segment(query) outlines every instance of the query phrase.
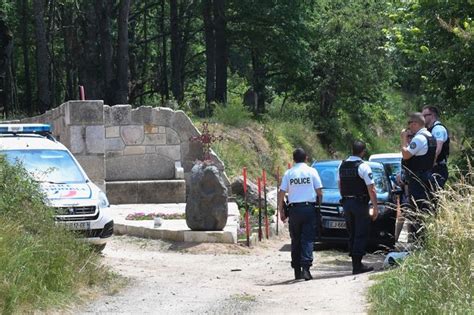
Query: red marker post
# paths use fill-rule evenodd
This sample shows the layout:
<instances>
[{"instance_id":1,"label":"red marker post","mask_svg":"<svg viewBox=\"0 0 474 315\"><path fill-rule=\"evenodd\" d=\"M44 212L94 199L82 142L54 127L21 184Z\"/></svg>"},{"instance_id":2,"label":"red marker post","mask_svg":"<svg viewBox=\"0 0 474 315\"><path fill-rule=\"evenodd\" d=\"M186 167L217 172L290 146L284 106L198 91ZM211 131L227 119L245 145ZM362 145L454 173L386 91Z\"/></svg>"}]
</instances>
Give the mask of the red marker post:
<instances>
[{"instance_id":1,"label":"red marker post","mask_svg":"<svg viewBox=\"0 0 474 315\"><path fill-rule=\"evenodd\" d=\"M267 203L266 184L266 172L267 171L263 170L262 175L263 184L264 200L264 207L265 225L265 233L267 240L269 237L269 227L268 212Z\"/></svg>"},{"instance_id":2,"label":"red marker post","mask_svg":"<svg viewBox=\"0 0 474 315\"><path fill-rule=\"evenodd\" d=\"M246 234L246 239L247 237L246 243L249 248L250 246L250 235L249 216L249 211L247 201L247 171L245 166L243 169L244 187L243 185L244 193L244 200L245 214Z\"/></svg>"},{"instance_id":3,"label":"red marker post","mask_svg":"<svg viewBox=\"0 0 474 315\"><path fill-rule=\"evenodd\" d=\"M82 85L79 86L80 92L80 100L84 101L85 99L85 93L84 86Z\"/></svg>"},{"instance_id":4,"label":"red marker post","mask_svg":"<svg viewBox=\"0 0 474 315\"><path fill-rule=\"evenodd\" d=\"M259 223L258 236L259 234L259 241L263 240L262 239L262 215L261 196L261 178L259 177L257 178L258 188L258 199Z\"/></svg>"}]
</instances>

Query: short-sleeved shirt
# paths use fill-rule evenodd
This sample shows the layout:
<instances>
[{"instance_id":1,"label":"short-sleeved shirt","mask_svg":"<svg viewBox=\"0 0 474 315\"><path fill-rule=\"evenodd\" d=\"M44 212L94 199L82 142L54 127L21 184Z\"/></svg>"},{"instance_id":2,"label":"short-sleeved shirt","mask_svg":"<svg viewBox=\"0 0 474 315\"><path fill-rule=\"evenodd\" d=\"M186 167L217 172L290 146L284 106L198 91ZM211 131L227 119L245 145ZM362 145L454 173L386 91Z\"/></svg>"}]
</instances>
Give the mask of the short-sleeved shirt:
<instances>
[{"instance_id":1,"label":"short-sleeved shirt","mask_svg":"<svg viewBox=\"0 0 474 315\"><path fill-rule=\"evenodd\" d=\"M316 202L316 189L322 188L322 184L317 170L303 163L296 163L292 168L286 171L282 179L280 190L288 193L288 199L289 203L308 202Z\"/></svg>"},{"instance_id":2,"label":"short-sleeved shirt","mask_svg":"<svg viewBox=\"0 0 474 315\"><path fill-rule=\"evenodd\" d=\"M433 126L431 133L436 140L437 141L446 142L448 138L448 134L447 130L443 125L442 127L441 122L437 121L436 121Z\"/></svg>"},{"instance_id":3,"label":"short-sleeved shirt","mask_svg":"<svg viewBox=\"0 0 474 315\"><path fill-rule=\"evenodd\" d=\"M428 142L426 136L431 137L431 133L425 128L421 128L415 135L410 143L408 144L407 149L412 155L413 156L421 156L426 154L428 150Z\"/></svg>"},{"instance_id":4,"label":"short-sleeved shirt","mask_svg":"<svg viewBox=\"0 0 474 315\"><path fill-rule=\"evenodd\" d=\"M358 174L360 178L364 180L364 181L367 186L373 184L374 184L373 176L371 168L367 163L364 162L359 165L358 170ZM350 156L345 160L350 162L355 161L362 161L361 157L355 156Z\"/></svg>"}]
</instances>

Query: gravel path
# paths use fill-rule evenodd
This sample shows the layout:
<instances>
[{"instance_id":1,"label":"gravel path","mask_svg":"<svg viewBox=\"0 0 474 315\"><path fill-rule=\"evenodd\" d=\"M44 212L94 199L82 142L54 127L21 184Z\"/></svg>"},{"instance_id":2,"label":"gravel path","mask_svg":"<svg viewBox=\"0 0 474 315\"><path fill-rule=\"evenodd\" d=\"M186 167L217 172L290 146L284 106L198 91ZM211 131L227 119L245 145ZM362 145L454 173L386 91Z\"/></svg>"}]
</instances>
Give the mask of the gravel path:
<instances>
[{"instance_id":1,"label":"gravel path","mask_svg":"<svg viewBox=\"0 0 474 315\"><path fill-rule=\"evenodd\" d=\"M75 310L75 314L108 313L145 314L272 314L331 313L366 313L367 305L365 294L370 282L367 274L355 276L351 274L351 265L346 253L335 250L315 251L316 262L312 269L314 281L293 280L293 272L289 265L290 257L288 236L261 243L257 248L249 249L238 245L169 243L155 240L146 240L124 236L113 238L104 251L104 263L121 275L129 278L129 285L113 296L101 296L96 300ZM366 257L366 261L370 261L377 267L381 266L382 256L372 255Z\"/></svg>"}]
</instances>

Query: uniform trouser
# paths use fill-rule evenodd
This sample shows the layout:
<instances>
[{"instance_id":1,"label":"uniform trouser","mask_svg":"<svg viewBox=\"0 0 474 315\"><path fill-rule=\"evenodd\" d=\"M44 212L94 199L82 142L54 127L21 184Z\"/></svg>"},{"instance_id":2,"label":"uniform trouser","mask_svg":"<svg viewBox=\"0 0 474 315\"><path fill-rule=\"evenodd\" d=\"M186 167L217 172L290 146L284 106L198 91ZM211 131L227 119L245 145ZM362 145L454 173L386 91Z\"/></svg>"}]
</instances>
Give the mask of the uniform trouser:
<instances>
[{"instance_id":1,"label":"uniform trouser","mask_svg":"<svg viewBox=\"0 0 474 315\"><path fill-rule=\"evenodd\" d=\"M432 176L431 172L424 172L411 177L410 177L408 186L411 212L408 216L411 223L408 227L408 232L413 236L415 240L422 241L423 235L423 215L428 213L432 208L431 199L432 201Z\"/></svg>"},{"instance_id":2,"label":"uniform trouser","mask_svg":"<svg viewBox=\"0 0 474 315\"><path fill-rule=\"evenodd\" d=\"M441 187L439 188L444 188L444 187L449 175L447 165L445 164L438 164L432 169L434 179L436 182L437 186Z\"/></svg>"},{"instance_id":3,"label":"uniform trouser","mask_svg":"<svg viewBox=\"0 0 474 315\"><path fill-rule=\"evenodd\" d=\"M369 236L370 221L369 206L366 200L355 198L344 198L342 203L345 215L347 229L349 236L349 241L348 245L349 249L349 254L352 256L361 256L365 255Z\"/></svg>"},{"instance_id":4,"label":"uniform trouser","mask_svg":"<svg viewBox=\"0 0 474 315\"><path fill-rule=\"evenodd\" d=\"M291 240L291 265L293 268L306 267L311 267L313 260L313 250L316 233L316 211L314 205L300 205L289 208L289 228Z\"/></svg>"}]
</instances>

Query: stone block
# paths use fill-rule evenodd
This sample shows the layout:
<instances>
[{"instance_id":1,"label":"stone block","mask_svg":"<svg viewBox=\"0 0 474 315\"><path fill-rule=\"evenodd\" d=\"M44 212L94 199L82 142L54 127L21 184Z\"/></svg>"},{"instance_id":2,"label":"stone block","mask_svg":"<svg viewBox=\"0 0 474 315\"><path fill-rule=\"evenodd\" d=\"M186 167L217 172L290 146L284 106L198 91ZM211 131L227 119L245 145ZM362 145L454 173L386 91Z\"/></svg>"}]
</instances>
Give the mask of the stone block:
<instances>
[{"instance_id":1,"label":"stone block","mask_svg":"<svg viewBox=\"0 0 474 315\"><path fill-rule=\"evenodd\" d=\"M144 127L145 134L154 134L158 133L158 127L153 125L147 124L145 124Z\"/></svg>"},{"instance_id":2,"label":"stone block","mask_svg":"<svg viewBox=\"0 0 474 315\"><path fill-rule=\"evenodd\" d=\"M181 163L180 161L176 161L175 164L175 178L178 179L184 179L184 170L181 165Z\"/></svg>"},{"instance_id":3,"label":"stone block","mask_svg":"<svg viewBox=\"0 0 474 315\"><path fill-rule=\"evenodd\" d=\"M143 143L146 145L162 145L166 144L166 135L164 134L145 134L145 139Z\"/></svg>"},{"instance_id":4,"label":"stone block","mask_svg":"<svg viewBox=\"0 0 474 315\"><path fill-rule=\"evenodd\" d=\"M105 134L106 138L115 138L120 137L120 127L118 126L113 126L111 127L106 127L105 130Z\"/></svg>"},{"instance_id":5,"label":"stone block","mask_svg":"<svg viewBox=\"0 0 474 315\"><path fill-rule=\"evenodd\" d=\"M141 155L145 154L146 151L145 146L126 146L124 150L123 151L123 155Z\"/></svg>"},{"instance_id":6,"label":"stone block","mask_svg":"<svg viewBox=\"0 0 474 315\"><path fill-rule=\"evenodd\" d=\"M112 124L112 115L111 117L112 110L110 106L108 105L104 105L103 109L104 113L104 125L107 126L111 126Z\"/></svg>"},{"instance_id":7,"label":"stone block","mask_svg":"<svg viewBox=\"0 0 474 315\"><path fill-rule=\"evenodd\" d=\"M94 182L99 181L103 181L105 178L105 162L104 155L75 155L76 158L90 179Z\"/></svg>"},{"instance_id":8,"label":"stone block","mask_svg":"<svg viewBox=\"0 0 474 315\"><path fill-rule=\"evenodd\" d=\"M153 118L152 115L153 108L149 106L142 106L140 107L132 110L131 113L131 123L134 124L148 124L152 123Z\"/></svg>"},{"instance_id":9,"label":"stone block","mask_svg":"<svg viewBox=\"0 0 474 315\"><path fill-rule=\"evenodd\" d=\"M139 180L174 179L174 160L155 154L146 154L144 155L126 155L107 158L106 171L106 181Z\"/></svg>"},{"instance_id":10,"label":"stone block","mask_svg":"<svg viewBox=\"0 0 474 315\"><path fill-rule=\"evenodd\" d=\"M144 127L142 126L136 125L133 125L129 126L122 126L120 129L120 133L123 140L126 145L133 145L142 144L144 139Z\"/></svg>"},{"instance_id":11,"label":"stone block","mask_svg":"<svg viewBox=\"0 0 474 315\"><path fill-rule=\"evenodd\" d=\"M192 136L198 136L199 134L198 130L196 128L192 123L192 122L188 116L182 111L176 111L174 116L172 118L170 126L173 129L179 134L181 141L186 141Z\"/></svg>"},{"instance_id":12,"label":"stone block","mask_svg":"<svg viewBox=\"0 0 474 315\"><path fill-rule=\"evenodd\" d=\"M115 204L156 203L180 203L185 202L185 184L184 180L159 180L157 181L109 181L106 183L107 195L110 203Z\"/></svg>"},{"instance_id":13,"label":"stone block","mask_svg":"<svg viewBox=\"0 0 474 315\"><path fill-rule=\"evenodd\" d=\"M138 199L137 182L112 182L106 181L107 197L111 204L136 204Z\"/></svg>"},{"instance_id":14,"label":"stone block","mask_svg":"<svg viewBox=\"0 0 474 315\"><path fill-rule=\"evenodd\" d=\"M166 128L166 144L180 144L181 142L179 135L174 130L170 128Z\"/></svg>"},{"instance_id":15,"label":"stone block","mask_svg":"<svg viewBox=\"0 0 474 315\"><path fill-rule=\"evenodd\" d=\"M105 132L103 124L98 126L86 126L86 143L87 153L92 154L104 153L104 148Z\"/></svg>"},{"instance_id":16,"label":"stone block","mask_svg":"<svg viewBox=\"0 0 474 315\"><path fill-rule=\"evenodd\" d=\"M157 109L155 108L153 112L153 123L156 125L168 127L175 112L171 109L162 107L160 107Z\"/></svg>"},{"instance_id":17,"label":"stone block","mask_svg":"<svg viewBox=\"0 0 474 315\"><path fill-rule=\"evenodd\" d=\"M180 161L181 157L181 150L179 145L168 145L164 146L156 146L156 153L167 157L171 159L176 161Z\"/></svg>"},{"instance_id":18,"label":"stone block","mask_svg":"<svg viewBox=\"0 0 474 315\"><path fill-rule=\"evenodd\" d=\"M156 150L155 146L146 146L145 149L145 154L155 154L156 152Z\"/></svg>"},{"instance_id":19,"label":"stone block","mask_svg":"<svg viewBox=\"0 0 474 315\"><path fill-rule=\"evenodd\" d=\"M79 124L96 125L103 124L104 120L103 101L69 101L67 106L66 111L67 124L73 124L71 125Z\"/></svg>"},{"instance_id":20,"label":"stone block","mask_svg":"<svg viewBox=\"0 0 474 315\"><path fill-rule=\"evenodd\" d=\"M69 127L70 133L70 144L69 148L72 154L79 154L84 152L85 150L85 128L82 126L71 126Z\"/></svg>"},{"instance_id":21,"label":"stone block","mask_svg":"<svg viewBox=\"0 0 474 315\"><path fill-rule=\"evenodd\" d=\"M131 124L131 105L116 105L112 107L111 108L110 118L111 120L111 125L127 125Z\"/></svg>"},{"instance_id":22,"label":"stone block","mask_svg":"<svg viewBox=\"0 0 474 315\"><path fill-rule=\"evenodd\" d=\"M163 126L159 126L158 129L158 133L160 133L161 134L166 132L166 127Z\"/></svg>"},{"instance_id":23,"label":"stone block","mask_svg":"<svg viewBox=\"0 0 474 315\"><path fill-rule=\"evenodd\" d=\"M110 158L113 158L118 156L122 156L123 154L123 152L121 151L107 151L105 155L107 160Z\"/></svg>"},{"instance_id":24,"label":"stone block","mask_svg":"<svg viewBox=\"0 0 474 315\"><path fill-rule=\"evenodd\" d=\"M184 241L185 242L209 243L236 243L237 240L230 231L183 231Z\"/></svg>"},{"instance_id":25,"label":"stone block","mask_svg":"<svg viewBox=\"0 0 474 315\"><path fill-rule=\"evenodd\" d=\"M125 145L122 139L120 138L109 138L105 140L105 150L108 151L121 151L125 149Z\"/></svg>"}]
</instances>

